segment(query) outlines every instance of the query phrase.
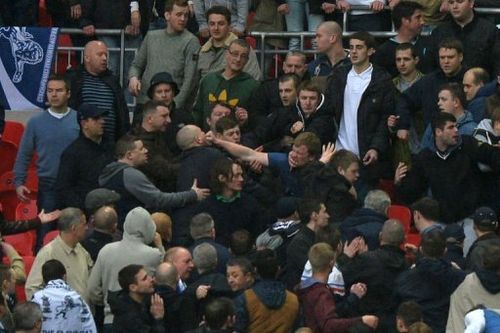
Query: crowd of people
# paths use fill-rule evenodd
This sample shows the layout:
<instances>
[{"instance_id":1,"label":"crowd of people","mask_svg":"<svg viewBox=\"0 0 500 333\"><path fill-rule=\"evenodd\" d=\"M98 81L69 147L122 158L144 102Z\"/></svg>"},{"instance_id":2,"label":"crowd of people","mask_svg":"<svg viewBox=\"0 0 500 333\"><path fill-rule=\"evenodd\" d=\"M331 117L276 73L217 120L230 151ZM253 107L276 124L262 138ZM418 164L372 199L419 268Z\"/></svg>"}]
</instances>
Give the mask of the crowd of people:
<instances>
[{"instance_id":1,"label":"crowd of people","mask_svg":"<svg viewBox=\"0 0 500 333\"><path fill-rule=\"evenodd\" d=\"M28 274L19 253L5 241L0 246L11 266L0 265L0 325L5 332L356 332L497 332L500 326L500 200L500 34L494 23L474 12L474 0L416 1L389 1L390 12L383 11L384 1L293 2L259 2L251 5L256 12L253 25L247 26L248 1L216 2L174 0L147 2L82 0L59 7L48 1L56 24L80 27L89 38L100 28L126 29L126 47L139 47L134 59L129 59L127 86L115 75L119 60L107 50L120 45L114 37L98 37L85 43L82 65L49 78L46 91L48 108L28 120L13 169L17 196L22 202L34 197L26 176L36 152L38 218L30 221L7 221L0 215L0 230L3 235L37 229L36 258ZM267 70L259 67L256 53L242 37L258 24L267 10L273 21L285 19L288 31L303 31L306 17L309 30L317 32L312 45L319 55L313 60L298 50L298 40L291 38L280 76L263 80ZM421 241L418 247L405 243L407 231L400 221L389 218L389 208L394 202L408 206ZM341 26L330 15L349 9L348 29L355 31L344 40ZM389 12L397 35L381 43L368 32L390 29ZM25 281L27 302L15 306L14 286ZM124 89L138 98L130 120ZM57 238L43 246L44 235L57 228ZM370 11L350 10L350 5L369 5ZM1 13L5 23L14 11ZM0 115L0 136L3 130L3 111Z\"/></svg>"}]
</instances>

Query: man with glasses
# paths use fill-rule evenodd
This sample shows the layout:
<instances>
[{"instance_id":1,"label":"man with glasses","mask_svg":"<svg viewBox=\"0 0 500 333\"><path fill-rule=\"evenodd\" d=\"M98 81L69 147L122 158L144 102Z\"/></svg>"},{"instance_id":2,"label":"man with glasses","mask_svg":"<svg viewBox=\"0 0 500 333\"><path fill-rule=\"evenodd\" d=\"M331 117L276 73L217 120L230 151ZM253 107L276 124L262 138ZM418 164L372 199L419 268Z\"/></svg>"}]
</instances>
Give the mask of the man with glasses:
<instances>
[{"instance_id":1,"label":"man with glasses","mask_svg":"<svg viewBox=\"0 0 500 333\"><path fill-rule=\"evenodd\" d=\"M193 116L196 124L201 127L204 127L204 120L208 117L211 103L221 102L227 103L235 108L235 116L238 122L243 122L249 118L248 110L252 96L259 84L251 75L243 71L244 68L248 61L250 52L250 46L243 40L235 39L229 45L225 53L225 67L222 71L218 71L207 74L201 81L197 100L193 112Z\"/></svg>"}]
</instances>

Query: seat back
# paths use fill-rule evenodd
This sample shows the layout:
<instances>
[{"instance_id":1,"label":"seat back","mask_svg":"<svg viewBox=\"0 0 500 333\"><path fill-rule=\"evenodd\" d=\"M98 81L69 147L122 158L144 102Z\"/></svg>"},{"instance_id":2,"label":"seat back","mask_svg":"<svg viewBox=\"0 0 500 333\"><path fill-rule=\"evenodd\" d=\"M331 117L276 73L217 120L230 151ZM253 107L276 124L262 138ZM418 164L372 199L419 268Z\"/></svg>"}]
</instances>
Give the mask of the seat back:
<instances>
[{"instance_id":1,"label":"seat back","mask_svg":"<svg viewBox=\"0 0 500 333\"><path fill-rule=\"evenodd\" d=\"M16 220L29 220L34 219L38 216L37 205L36 200L30 200L27 202L21 202L17 205L16 210Z\"/></svg>"},{"instance_id":2,"label":"seat back","mask_svg":"<svg viewBox=\"0 0 500 333\"><path fill-rule=\"evenodd\" d=\"M6 121L3 136L3 140L11 141L12 143L16 144L17 147L19 147L25 127L22 123L13 121Z\"/></svg>"},{"instance_id":3,"label":"seat back","mask_svg":"<svg viewBox=\"0 0 500 333\"><path fill-rule=\"evenodd\" d=\"M389 205L387 216L388 214L389 219L395 219L399 220L402 224L403 225L405 234L409 233L412 220L412 215L410 210L408 207L400 205L391 205L390 207Z\"/></svg>"},{"instance_id":4,"label":"seat back","mask_svg":"<svg viewBox=\"0 0 500 333\"><path fill-rule=\"evenodd\" d=\"M0 168L0 175L4 174L4 173L12 170L16 159L18 149L16 144L10 141L2 139L0 142L0 155L1 159Z\"/></svg>"},{"instance_id":5,"label":"seat back","mask_svg":"<svg viewBox=\"0 0 500 333\"><path fill-rule=\"evenodd\" d=\"M31 230L26 232L10 235L3 236L4 241L12 245L21 256L33 256L34 254L33 250L36 242L36 234L34 230Z\"/></svg>"}]
</instances>

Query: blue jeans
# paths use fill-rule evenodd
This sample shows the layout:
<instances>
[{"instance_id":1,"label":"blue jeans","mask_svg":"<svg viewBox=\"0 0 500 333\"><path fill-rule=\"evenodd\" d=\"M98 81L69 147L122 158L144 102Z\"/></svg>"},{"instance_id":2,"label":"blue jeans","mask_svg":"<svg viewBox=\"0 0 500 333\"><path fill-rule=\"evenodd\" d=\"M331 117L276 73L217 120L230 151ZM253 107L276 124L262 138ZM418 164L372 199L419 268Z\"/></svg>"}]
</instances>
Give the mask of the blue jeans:
<instances>
[{"instance_id":1,"label":"blue jeans","mask_svg":"<svg viewBox=\"0 0 500 333\"><path fill-rule=\"evenodd\" d=\"M304 26L304 20L307 16L307 31L314 32L320 23L324 22L324 16L317 14L311 14L310 11L308 2L305 0L286 0L289 8L289 13L285 16L287 28L287 32L300 32L305 31ZM300 38L290 38L289 43L289 50L300 50ZM313 48L315 48L315 42L313 38Z\"/></svg>"}]
</instances>

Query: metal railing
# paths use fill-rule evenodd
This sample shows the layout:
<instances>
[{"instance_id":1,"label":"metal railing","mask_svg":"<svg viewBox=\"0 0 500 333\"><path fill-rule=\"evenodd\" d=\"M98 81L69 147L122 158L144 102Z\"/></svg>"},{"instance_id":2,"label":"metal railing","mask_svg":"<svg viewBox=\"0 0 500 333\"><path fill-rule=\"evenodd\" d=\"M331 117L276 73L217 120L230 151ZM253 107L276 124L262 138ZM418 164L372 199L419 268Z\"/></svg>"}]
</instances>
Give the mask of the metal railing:
<instances>
[{"instance_id":1,"label":"metal railing","mask_svg":"<svg viewBox=\"0 0 500 333\"><path fill-rule=\"evenodd\" d=\"M254 37L260 41L260 48L256 50L259 56L259 61L261 69L264 73L265 56L270 54L273 55L285 54L289 52L289 49L265 49L266 39L273 38L286 39L296 37L300 38L300 50L307 54L316 54L316 51L312 49L305 49L305 44L306 38L314 38L315 32L286 32L250 32L248 35ZM108 48L109 52L119 52L119 74L120 82L123 82L125 75L124 60L126 52L137 52L137 48L125 48L125 31L116 29L96 29L95 36L120 36L120 47ZM58 46L55 60L56 71L57 69L57 62L61 52L67 52L66 56L69 65L74 55L73 52L79 52L79 61L83 62L83 47L76 47ZM343 37L347 37L354 32L348 31L348 12L343 12L342 22L343 30ZM474 8L477 13L485 14L500 15L500 8ZM392 31L374 31L370 33L376 37L385 38L393 37L396 33L393 27ZM83 30L79 29L62 28L60 33L69 34L83 34ZM368 6L352 6L350 10L367 10ZM390 10L387 5L384 10Z\"/></svg>"}]
</instances>

